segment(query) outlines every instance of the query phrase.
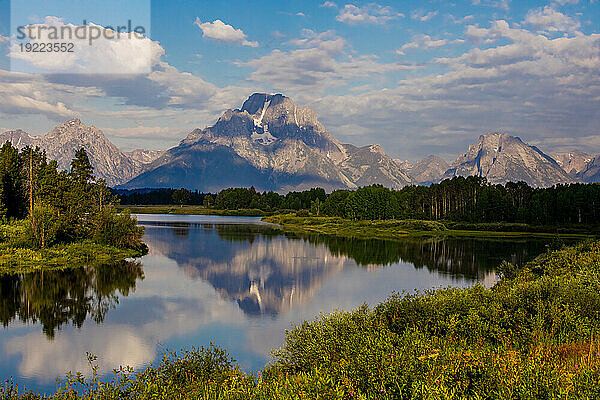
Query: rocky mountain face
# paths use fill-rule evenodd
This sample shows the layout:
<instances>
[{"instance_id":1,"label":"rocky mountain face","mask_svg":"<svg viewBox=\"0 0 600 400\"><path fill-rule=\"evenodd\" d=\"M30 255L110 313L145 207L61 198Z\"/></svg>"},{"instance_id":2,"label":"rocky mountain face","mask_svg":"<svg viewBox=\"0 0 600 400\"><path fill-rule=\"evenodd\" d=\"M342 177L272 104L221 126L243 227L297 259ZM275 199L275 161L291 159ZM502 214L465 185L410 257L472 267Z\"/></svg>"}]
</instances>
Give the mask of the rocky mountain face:
<instances>
[{"instance_id":1,"label":"rocky mountain face","mask_svg":"<svg viewBox=\"0 0 600 400\"><path fill-rule=\"evenodd\" d=\"M520 138L500 133L491 133L480 136L478 142L470 146L465 154L459 156L444 175L444 179L456 176L469 176L473 175L486 177L490 183L499 183L523 181L534 187L548 187L560 183L569 183L574 182L573 178L567 174L555 160L535 147L522 142Z\"/></svg>"},{"instance_id":2,"label":"rocky mountain face","mask_svg":"<svg viewBox=\"0 0 600 400\"><path fill-rule=\"evenodd\" d=\"M500 133L484 134L449 166L442 158L432 155L413 164L409 161L391 159L378 144L361 147L342 143L327 131L317 118L316 113L308 107L300 108L291 99L280 94L255 93L246 100L240 109L227 110L212 127L194 130L174 148L164 151L138 150L123 152L108 140L98 128L84 125L79 119L72 119L58 126L44 136L32 136L21 130L8 131L0 134L0 144L9 141L16 147L38 146L46 150L47 158L57 160L60 168L68 170L76 149L85 148L95 169L96 176L105 180L109 185L127 189L144 188L177 188L182 187L208 192L215 192L228 187L254 187L259 190L273 190L281 192L321 187L329 191L336 189L352 189L360 186L379 184L396 189L412 184L426 185L457 176L484 176L492 183L524 181L535 187L546 187L561 183L600 181L600 156L593 157L581 151L554 155L554 158L512 136Z\"/></svg>"},{"instance_id":3,"label":"rocky mountain face","mask_svg":"<svg viewBox=\"0 0 600 400\"><path fill-rule=\"evenodd\" d=\"M577 174L578 180L589 183L594 182L600 182L600 155L593 158L588 162L583 170Z\"/></svg>"},{"instance_id":4,"label":"rocky mountain face","mask_svg":"<svg viewBox=\"0 0 600 400\"><path fill-rule=\"evenodd\" d=\"M102 131L92 126L86 126L78 119L71 119L55 128L44 136L31 136L23 131L9 131L0 134L0 143L11 142L15 147L20 148L27 146L38 146L46 151L48 159L57 161L60 169L69 170L71 161L76 151L83 147L87 152L94 169L96 177L106 180L107 184L111 186L125 182L138 175L158 154L154 152L142 151L135 151L129 154L121 151L105 137Z\"/></svg>"},{"instance_id":5,"label":"rocky mountain face","mask_svg":"<svg viewBox=\"0 0 600 400\"><path fill-rule=\"evenodd\" d=\"M577 151L567 153L563 154L552 154L552 158L556 160L559 165L572 177L576 177L587 169L588 163L593 160L593 156L583 152Z\"/></svg>"},{"instance_id":6,"label":"rocky mountain face","mask_svg":"<svg viewBox=\"0 0 600 400\"><path fill-rule=\"evenodd\" d=\"M377 144L369 146L358 147L348 144L343 145L346 152L347 156L339 165L345 175L357 186L364 186L376 183L392 188L400 188L412 183L412 179L402 169L397 163L386 154L381 146Z\"/></svg>"},{"instance_id":7,"label":"rocky mountain face","mask_svg":"<svg viewBox=\"0 0 600 400\"><path fill-rule=\"evenodd\" d=\"M412 167L413 169L414 165L410 160L394 159L392 160L404 171L409 171Z\"/></svg>"},{"instance_id":8,"label":"rocky mountain face","mask_svg":"<svg viewBox=\"0 0 600 400\"><path fill-rule=\"evenodd\" d=\"M0 143L2 145L8 141L14 146L20 149L24 147L30 146L34 146L38 142L38 138L32 137L26 132L22 130L16 130L12 131L7 131L0 134Z\"/></svg>"},{"instance_id":9,"label":"rocky mountain face","mask_svg":"<svg viewBox=\"0 0 600 400\"><path fill-rule=\"evenodd\" d=\"M135 150L128 152L123 153L128 156L131 160L138 163L142 165L146 165L151 163L155 160L159 158L163 153L164 155L165 150L155 150L139 149L135 149Z\"/></svg>"},{"instance_id":10,"label":"rocky mountain face","mask_svg":"<svg viewBox=\"0 0 600 400\"><path fill-rule=\"evenodd\" d=\"M414 164L407 172L414 182L421 185L426 185L439 182L443 177L449 166L447 162L438 156L434 155L430 155Z\"/></svg>"},{"instance_id":11,"label":"rocky mountain face","mask_svg":"<svg viewBox=\"0 0 600 400\"><path fill-rule=\"evenodd\" d=\"M398 188L410 183L410 179L378 145L359 148L343 144L330 134L318 120L314 111L307 107L299 108L291 99L280 94L255 93L246 100L240 109L227 110L212 127L194 130L176 147L169 150L151 164L147 171L121 187L128 188L155 187L181 187L213 192L231 186L254 186L260 190L274 190L278 191L301 190L317 186L330 190L341 188L355 188L360 185L378 183L388 186Z\"/></svg>"}]
</instances>

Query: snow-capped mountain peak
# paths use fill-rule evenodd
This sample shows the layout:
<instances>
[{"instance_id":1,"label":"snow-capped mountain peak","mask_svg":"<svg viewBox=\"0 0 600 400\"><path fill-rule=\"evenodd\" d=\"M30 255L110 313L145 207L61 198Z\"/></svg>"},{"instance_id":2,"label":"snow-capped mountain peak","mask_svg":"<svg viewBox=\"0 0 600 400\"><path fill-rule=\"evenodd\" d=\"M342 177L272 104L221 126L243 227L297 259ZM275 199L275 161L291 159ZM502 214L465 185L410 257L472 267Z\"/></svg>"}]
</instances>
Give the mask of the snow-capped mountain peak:
<instances>
[{"instance_id":1,"label":"snow-capped mountain peak","mask_svg":"<svg viewBox=\"0 0 600 400\"><path fill-rule=\"evenodd\" d=\"M226 110L213 126L192 131L179 146L170 150L153 165L154 169L131 181L126 187L179 187L184 186L207 191L216 190L233 185L253 185L257 188L285 191L320 186L328 189L343 188L355 188L357 184L381 183L393 187L402 187L411 181L386 154L379 145L367 146L365 151L342 145L318 120L315 112L307 107L298 107L293 100L281 94L254 93L245 101L240 109ZM196 160L211 160L218 166L228 165L219 179L206 168L208 161L204 161L202 166L195 167ZM247 176L246 182L238 182L243 173L239 170L243 165ZM189 174L197 174L197 182L189 182Z\"/></svg>"}]
</instances>

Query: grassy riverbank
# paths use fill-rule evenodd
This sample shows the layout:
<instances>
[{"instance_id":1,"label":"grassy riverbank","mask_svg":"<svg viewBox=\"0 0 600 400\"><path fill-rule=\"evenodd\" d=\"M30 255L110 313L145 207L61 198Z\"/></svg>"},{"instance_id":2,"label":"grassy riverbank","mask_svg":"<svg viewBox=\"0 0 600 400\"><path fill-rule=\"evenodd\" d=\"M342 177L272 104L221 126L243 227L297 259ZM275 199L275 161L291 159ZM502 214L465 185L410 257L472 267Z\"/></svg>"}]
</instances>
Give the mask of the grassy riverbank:
<instances>
[{"instance_id":1,"label":"grassy riverbank","mask_svg":"<svg viewBox=\"0 0 600 400\"><path fill-rule=\"evenodd\" d=\"M104 265L113 265L119 263L128 258L139 257L147 252L147 248L141 241L134 243L134 246L116 245L120 240L111 240L112 244L108 244L107 241L102 242L98 236L97 240L85 239L70 242L53 244L47 247L41 248L34 245L28 233L27 221L14 221L10 223L0 224L0 275L5 274L28 273L43 270L55 270L73 267ZM120 235L115 232L114 235Z\"/></svg>"},{"instance_id":2,"label":"grassy riverbank","mask_svg":"<svg viewBox=\"0 0 600 400\"><path fill-rule=\"evenodd\" d=\"M347 237L366 239L391 239L409 236L444 236L467 237L553 237L558 234L566 238L583 238L593 236L600 236L600 231L587 227L575 227L571 228L543 226L535 226L524 224L489 223L485 224L463 223L444 221L398 220L353 221L336 217L300 217L293 214L265 216L263 221L280 225L282 229L297 232L303 231Z\"/></svg>"},{"instance_id":3,"label":"grassy riverbank","mask_svg":"<svg viewBox=\"0 0 600 400\"><path fill-rule=\"evenodd\" d=\"M144 252L139 250L125 249L100 244L89 241L56 245L49 248L37 249L14 247L4 244L0 245L0 275L5 274L29 273L41 270L55 270L73 267L104 265L112 265L121 262L126 259L141 256Z\"/></svg>"},{"instance_id":4,"label":"grassy riverbank","mask_svg":"<svg viewBox=\"0 0 600 400\"><path fill-rule=\"evenodd\" d=\"M581 399L600 398L600 241L583 243L544 254L519 270L509 264L502 264L503 279L490 290L480 286L463 289L446 289L411 295L395 295L374 308L364 307L354 311L321 316L310 322L305 322L288 332L283 348L274 351L274 361L256 374L247 373L223 350L211 346L166 354L159 363L139 372L116 371L115 380L103 381L96 377L88 379L72 376L62 384L54 399L241 399L423 399L524 399L557 398ZM37 395L24 393L8 380L0 390L1 399L39 399ZM90 356L91 367L102 361Z\"/></svg>"}]
</instances>

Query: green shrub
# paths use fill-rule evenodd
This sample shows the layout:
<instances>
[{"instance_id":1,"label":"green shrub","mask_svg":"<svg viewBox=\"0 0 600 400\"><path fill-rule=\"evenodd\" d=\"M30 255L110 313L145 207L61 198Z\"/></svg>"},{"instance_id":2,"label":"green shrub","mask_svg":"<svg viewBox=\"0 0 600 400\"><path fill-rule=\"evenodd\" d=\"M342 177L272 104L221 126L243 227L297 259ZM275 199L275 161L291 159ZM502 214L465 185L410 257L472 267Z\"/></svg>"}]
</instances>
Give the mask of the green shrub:
<instances>
[{"instance_id":1,"label":"green shrub","mask_svg":"<svg viewBox=\"0 0 600 400\"><path fill-rule=\"evenodd\" d=\"M121 248L140 249L145 247L142 241L142 237L144 232L144 228L137 226L137 220L131 217L130 213L126 210L118 214L112 207L106 207L95 215L93 222L93 240L101 244L105 244Z\"/></svg>"},{"instance_id":2,"label":"green shrub","mask_svg":"<svg viewBox=\"0 0 600 400\"><path fill-rule=\"evenodd\" d=\"M306 209L300 209L302 210L298 210L295 214L296 217L309 217L310 215L310 211Z\"/></svg>"}]
</instances>

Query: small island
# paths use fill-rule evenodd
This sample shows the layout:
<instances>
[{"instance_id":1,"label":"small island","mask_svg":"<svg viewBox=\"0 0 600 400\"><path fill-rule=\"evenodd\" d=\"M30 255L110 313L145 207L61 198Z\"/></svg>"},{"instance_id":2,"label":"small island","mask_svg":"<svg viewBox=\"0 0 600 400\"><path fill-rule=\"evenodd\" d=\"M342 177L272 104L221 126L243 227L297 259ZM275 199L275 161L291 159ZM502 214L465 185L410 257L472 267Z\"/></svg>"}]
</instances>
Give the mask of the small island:
<instances>
[{"instance_id":1,"label":"small island","mask_svg":"<svg viewBox=\"0 0 600 400\"><path fill-rule=\"evenodd\" d=\"M119 212L115 206L117 200L103 180L94 178L93 169L87 154L83 148L77 151L71 163L71 171L60 171L56 161L47 161L45 152L37 148L26 147L19 151L8 142L0 148L0 257L0 273L22 273L48 269L114 264L122 262L126 259L143 255L148 250L142 241L143 231L127 211Z\"/></svg>"}]
</instances>

